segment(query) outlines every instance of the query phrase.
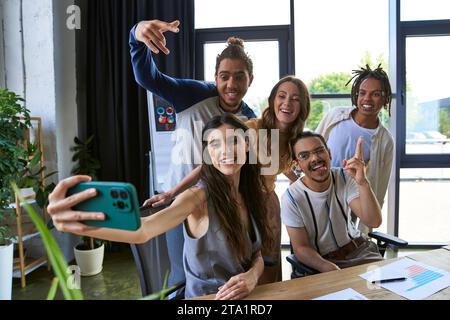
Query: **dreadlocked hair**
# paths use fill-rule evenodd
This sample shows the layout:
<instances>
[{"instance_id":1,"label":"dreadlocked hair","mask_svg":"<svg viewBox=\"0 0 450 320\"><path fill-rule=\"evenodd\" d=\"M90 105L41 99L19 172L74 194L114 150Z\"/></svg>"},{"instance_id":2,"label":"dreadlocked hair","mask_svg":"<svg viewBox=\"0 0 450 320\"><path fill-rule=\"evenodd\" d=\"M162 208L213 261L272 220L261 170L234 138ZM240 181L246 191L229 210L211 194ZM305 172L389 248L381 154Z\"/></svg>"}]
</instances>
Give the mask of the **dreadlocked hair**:
<instances>
[{"instance_id":1,"label":"dreadlocked hair","mask_svg":"<svg viewBox=\"0 0 450 320\"><path fill-rule=\"evenodd\" d=\"M236 60L240 60L244 62L250 77L253 75L253 63L251 59L248 54L244 50L244 43L242 39L235 37L230 37L227 41L227 47L216 57L215 75L217 75L220 64L222 60L227 59Z\"/></svg>"},{"instance_id":2,"label":"dreadlocked hair","mask_svg":"<svg viewBox=\"0 0 450 320\"><path fill-rule=\"evenodd\" d=\"M208 192L208 199L213 206L220 222L221 227L232 250L238 259L244 266L248 266L252 262L245 255L243 243L245 242L247 231L244 225L238 209L238 203L233 191L229 179L212 165L210 159L206 159L210 161L204 161L200 174L200 178L207 188ZM273 237L269 226L263 193L263 182L259 164L249 164L249 150L246 154L246 163L241 167L240 175L239 192L242 196L249 215L251 214L261 235L263 246L273 246ZM224 114L213 117L206 125L203 131L203 137L207 130L218 128L223 124L227 124L237 129L241 129L245 132L248 128L245 124L231 113L224 113ZM207 148L207 141L203 141L203 149ZM206 152L207 158L210 155ZM249 216L249 223L252 223Z\"/></svg>"},{"instance_id":3,"label":"dreadlocked hair","mask_svg":"<svg viewBox=\"0 0 450 320\"><path fill-rule=\"evenodd\" d=\"M364 67L358 70L352 70L353 77L346 83L346 87L353 79L354 81L352 85L351 98L352 104L356 106L358 98L358 93L361 85L363 81L369 78L373 78L379 80L381 84L384 101L384 105L388 110L389 116L391 116L391 108L392 94L391 87L387 73L382 69L381 65L380 63L376 69L372 70L368 64Z\"/></svg>"}]
</instances>

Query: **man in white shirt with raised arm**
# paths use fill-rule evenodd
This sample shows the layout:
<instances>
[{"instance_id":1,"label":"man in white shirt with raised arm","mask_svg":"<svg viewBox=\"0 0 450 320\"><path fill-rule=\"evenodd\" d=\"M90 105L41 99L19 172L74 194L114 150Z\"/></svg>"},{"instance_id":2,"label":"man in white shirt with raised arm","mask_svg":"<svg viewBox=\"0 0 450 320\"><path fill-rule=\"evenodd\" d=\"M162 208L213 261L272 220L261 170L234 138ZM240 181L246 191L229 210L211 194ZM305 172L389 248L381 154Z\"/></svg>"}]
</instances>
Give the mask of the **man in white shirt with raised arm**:
<instances>
[{"instance_id":1,"label":"man in white shirt with raised arm","mask_svg":"<svg viewBox=\"0 0 450 320\"><path fill-rule=\"evenodd\" d=\"M368 240L354 225L349 216L352 210L360 220L369 227L376 228L381 224L382 219L380 207L365 173L365 166L362 155L363 138L358 138L355 155L351 159L343 161L343 168L331 168L331 154L323 137L317 133L309 132L302 132L291 143L295 164L302 173L301 177L289 187L282 197L281 209L282 221L286 226L296 258L304 264L321 272L330 271L361 264L377 261L382 259L376 244Z\"/></svg>"}]
</instances>

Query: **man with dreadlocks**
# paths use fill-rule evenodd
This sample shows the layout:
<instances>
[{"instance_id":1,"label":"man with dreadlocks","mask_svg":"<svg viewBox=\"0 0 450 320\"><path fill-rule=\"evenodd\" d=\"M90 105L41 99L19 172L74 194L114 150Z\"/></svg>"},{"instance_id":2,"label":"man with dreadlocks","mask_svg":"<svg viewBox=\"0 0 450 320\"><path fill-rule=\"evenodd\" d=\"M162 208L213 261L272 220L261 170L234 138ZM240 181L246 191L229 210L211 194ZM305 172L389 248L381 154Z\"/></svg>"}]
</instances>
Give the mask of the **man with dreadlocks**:
<instances>
[{"instance_id":1,"label":"man with dreadlocks","mask_svg":"<svg viewBox=\"0 0 450 320\"><path fill-rule=\"evenodd\" d=\"M388 184L392 166L394 151L394 144L392 136L381 122L378 115L383 107L388 110L390 117L390 111L392 96L391 88L387 74L380 65L374 71L367 65L359 70L353 70L353 76L346 85L354 79L351 92L352 107L340 107L330 110L321 121L317 128L316 132L324 136L332 152L332 167L343 167L342 161L349 158L354 154L358 137L362 136L364 141L363 148L363 158L367 168L367 177L379 203L382 208ZM359 229L367 233L367 227L360 223Z\"/></svg>"}]
</instances>

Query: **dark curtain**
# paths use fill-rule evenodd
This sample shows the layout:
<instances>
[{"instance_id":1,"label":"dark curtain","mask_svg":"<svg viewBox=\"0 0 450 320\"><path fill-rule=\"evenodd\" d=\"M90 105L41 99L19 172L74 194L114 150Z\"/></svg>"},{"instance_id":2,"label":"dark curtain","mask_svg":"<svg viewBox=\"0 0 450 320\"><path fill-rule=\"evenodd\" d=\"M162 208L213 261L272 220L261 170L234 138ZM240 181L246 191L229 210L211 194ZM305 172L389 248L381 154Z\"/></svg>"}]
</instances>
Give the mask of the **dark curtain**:
<instances>
[{"instance_id":1,"label":"dark curtain","mask_svg":"<svg viewBox=\"0 0 450 320\"><path fill-rule=\"evenodd\" d=\"M94 155L100 160L101 168L98 176L99 180L112 181L126 181L134 184L138 190L140 202L148 198L149 182L149 158L150 142L146 91L135 82L130 58L128 41L130 29L141 20L157 19L165 21L181 20L180 31L177 35L167 33L167 45L171 52L169 56L159 55L155 59L160 70L174 77L193 78L194 72L194 0L81 0L77 2L81 9L82 27L77 33L77 91L79 136L84 140L93 133L95 137Z\"/></svg>"}]
</instances>

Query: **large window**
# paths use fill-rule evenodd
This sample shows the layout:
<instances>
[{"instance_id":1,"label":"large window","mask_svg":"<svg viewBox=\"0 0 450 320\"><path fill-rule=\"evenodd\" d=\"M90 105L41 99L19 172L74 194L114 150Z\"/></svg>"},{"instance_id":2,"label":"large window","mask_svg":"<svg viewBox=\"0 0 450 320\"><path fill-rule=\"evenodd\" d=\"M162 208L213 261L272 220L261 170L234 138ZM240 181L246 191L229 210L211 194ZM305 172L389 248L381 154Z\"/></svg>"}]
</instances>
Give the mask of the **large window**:
<instances>
[{"instance_id":1,"label":"large window","mask_svg":"<svg viewBox=\"0 0 450 320\"><path fill-rule=\"evenodd\" d=\"M312 89L312 94L336 93L350 93L349 88L342 85L350 78L351 71L362 64L368 63L374 65L380 62L387 66L389 45L388 32L388 0L351 0L341 1L319 0L295 0L296 74L309 85L318 79L333 78L340 82L338 87L329 86L325 87L316 85Z\"/></svg>"},{"instance_id":2,"label":"large window","mask_svg":"<svg viewBox=\"0 0 450 320\"><path fill-rule=\"evenodd\" d=\"M331 108L352 105L350 98L351 84L345 85L352 76L352 70L368 64L373 68L381 64L388 73L389 67L389 0L353 0L341 1L319 0L295 0L295 30L296 74L308 85L312 98L312 110L306 125L307 129L315 130L321 119ZM383 223L378 230L385 232L387 228L387 205L383 205ZM390 120L387 113L382 111L381 116L384 125L390 128ZM376 19L376 23L367 21Z\"/></svg>"},{"instance_id":3,"label":"large window","mask_svg":"<svg viewBox=\"0 0 450 320\"><path fill-rule=\"evenodd\" d=\"M397 72L399 97L396 110L397 119L396 123L397 131L396 146L397 150L395 179L396 195L396 208L395 231L413 245L426 246L450 241L450 208L447 195L450 190L450 89L447 76L450 72L450 20L429 20L436 18L450 18L450 2L446 1L401 1L400 12L401 19L410 21L397 21L398 33L398 67ZM448 8L444 10L444 2Z\"/></svg>"},{"instance_id":4,"label":"large window","mask_svg":"<svg viewBox=\"0 0 450 320\"><path fill-rule=\"evenodd\" d=\"M351 106L350 96L351 84L345 85L352 76L352 71L368 63L372 68L381 63L388 71L389 49L388 0L349 0L344 2L340 1L318 0L295 0L296 73L308 86L313 99L312 113L307 123L309 129L314 130L322 117L331 108L338 106ZM376 23L367 23L367 11L371 17L376 17ZM388 117L384 115L384 124L388 125ZM325 103L324 99L333 99Z\"/></svg>"},{"instance_id":5,"label":"large window","mask_svg":"<svg viewBox=\"0 0 450 320\"><path fill-rule=\"evenodd\" d=\"M407 108L406 117L406 154L450 154L450 86L447 78L450 73L450 36L424 36L420 37L406 37L406 104Z\"/></svg>"},{"instance_id":6,"label":"large window","mask_svg":"<svg viewBox=\"0 0 450 320\"><path fill-rule=\"evenodd\" d=\"M450 243L450 169L410 168L412 169L401 169L400 173L399 236L404 239L406 239L411 243Z\"/></svg>"},{"instance_id":7,"label":"large window","mask_svg":"<svg viewBox=\"0 0 450 320\"><path fill-rule=\"evenodd\" d=\"M251 57L254 67L254 79L244 99L252 108L259 117L268 104L267 99L272 88L281 77L290 74L294 74L294 45L292 31L290 8L292 1L288 0L276 1L262 0L238 1L196 0L196 78L214 81L215 66L217 54L223 50L227 38L231 36L238 36L244 40L245 49ZM276 185L276 191L279 196L284 192L289 184L286 178L281 174ZM283 227L282 244L289 245L289 237Z\"/></svg>"},{"instance_id":8,"label":"large window","mask_svg":"<svg viewBox=\"0 0 450 320\"><path fill-rule=\"evenodd\" d=\"M273 86L279 78L280 73L279 58L279 46L278 41L249 41L245 43L245 48L252 60L254 65L254 80L245 97L245 101L250 105L258 116L262 115L262 111L267 107L267 98ZM225 43L206 43L204 46L204 79L208 81L214 81L214 73L217 54L221 52L225 47ZM274 63L266 63L271 60Z\"/></svg>"},{"instance_id":9,"label":"large window","mask_svg":"<svg viewBox=\"0 0 450 320\"><path fill-rule=\"evenodd\" d=\"M282 25L286 25L290 23L290 0L229 0L225 1L221 0L195 0L195 29L236 27L253 26Z\"/></svg>"},{"instance_id":10,"label":"large window","mask_svg":"<svg viewBox=\"0 0 450 320\"><path fill-rule=\"evenodd\" d=\"M449 203L436 192L427 196L427 190L449 190L450 175L446 168L450 167L450 88L446 79L450 73L450 19L450 5L449 0L350 0L342 1L326 0L240 1L196 0L197 38L202 47L195 52L202 58L196 61L201 70L199 77L212 80L215 55L220 51L226 38L223 34L215 38L207 35L209 31L216 35L222 32L244 32L247 49L255 62L255 81L246 98L258 113L263 107L271 87L278 79L276 70L280 70L279 76L292 72L307 84L312 97L312 110L306 125L308 129L314 130L323 116L332 108L339 106L350 106L350 85L345 85L352 75L352 71L366 64L375 67L380 63L390 76L394 97L392 105L392 119L383 111L381 118L384 125L390 129L396 139L395 178L391 183L389 200L383 207L383 224L380 229L398 234L411 242L435 243L450 241L444 234L450 234ZM282 194L288 185L287 179L280 179L277 185L277 193ZM429 210L422 206L428 200L434 203ZM440 230L432 235L432 229Z\"/></svg>"},{"instance_id":11,"label":"large window","mask_svg":"<svg viewBox=\"0 0 450 320\"><path fill-rule=\"evenodd\" d=\"M450 2L447 0L401 0L401 20L404 21L433 20L450 19Z\"/></svg>"},{"instance_id":12,"label":"large window","mask_svg":"<svg viewBox=\"0 0 450 320\"><path fill-rule=\"evenodd\" d=\"M350 86L345 85L352 75L352 70L367 63L373 67L381 63L387 70L389 61L388 50L389 46L388 35L388 0L351 0L339 2L329 0L261 1L235 1L196 0L196 33L197 37L196 60L197 78L214 81L215 56L223 49L226 38L239 32L247 31L244 37L246 49L252 58L255 66L253 83L244 99L259 114L267 104L267 98L272 87L280 77L286 74L293 73L307 84L312 95L312 111L306 126L313 131L325 113L335 106L350 106ZM279 176L276 191L280 196L289 184L285 176ZM363 13L368 12L377 18L377 23L367 23L367 15ZM290 5L294 5L294 21L291 22ZM383 113L383 123L389 126L389 118ZM294 42L291 38L295 27L295 49L290 47ZM288 242L287 234L283 234L283 244ZM248 14L257 8L257 14ZM381 230L387 230L384 222ZM288 54L295 52L294 57ZM295 61L295 66L290 62Z\"/></svg>"},{"instance_id":13,"label":"large window","mask_svg":"<svg viewBox=\"0 0 450 320\"><path fill-rule=\"evenodd\" d=\"M289 42L289 26L265 26L259 27L217 28L196 30L196 78L214 81L216 57L225 47L226 40L232 36L236 36L244 40L244 46L245 50L249 55L253 62L253 67L254 79L244 99L244 101L252 107L257 115L261 114L263 110L267 105L267 99L274 84L283 76L291 73L290 68L292 64L289 57L289 52L293 46Z\"/></svg>"}]
</instances>

